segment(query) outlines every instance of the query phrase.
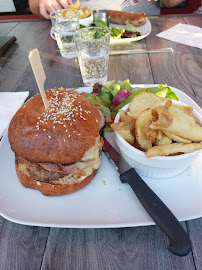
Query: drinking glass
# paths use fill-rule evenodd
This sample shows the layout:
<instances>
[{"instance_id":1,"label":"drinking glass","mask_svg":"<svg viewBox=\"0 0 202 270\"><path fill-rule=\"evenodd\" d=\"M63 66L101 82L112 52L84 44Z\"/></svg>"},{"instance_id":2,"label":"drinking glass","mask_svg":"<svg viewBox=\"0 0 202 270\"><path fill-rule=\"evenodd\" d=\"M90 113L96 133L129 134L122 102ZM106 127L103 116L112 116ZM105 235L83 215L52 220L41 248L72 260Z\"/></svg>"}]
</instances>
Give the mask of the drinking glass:
<instances>
[{"instance_id":1,"label":"drinking glass","mask_svg":"<svg viewBox=\"0 0 202 270\"><path fill-rule=\"evenodd\" d=\"M82 77L83 81L86 86L92 86L96 83L102 84L103 82L107 81L108 65L109 52L110 38L110 31L107 29L99 27L91 27L85 28L79 30L75 32L74 39L75 39L76 47L78 51L78 56L80 67Z\"/></svg>"},{"instance_id":2,"label":"drinking glass","mask_svg":"<svg viewBox=\"0 0 202 270\"><path fill-rule=\"evenodd\" d=\"M58 10L51 13L50 16L54 32L58 47L62 56L68 58L77 56L77 51L75 45L74 39L73 37L76 30L79 29L79 14L78 10L70 9L61 9L63 10Z\"/></svg>"},{"instance_id":3,"label":"drinking glass","mask_svg":"<svg viewBox=\"0 0 202 270\"><path fill-rule=\"evenodd\" d=\"M110 22L110 18L108 12L109 11L104 9L100 9L98 10L94 10L93 13L93 21L94 21L99 18L102 19L103 22L109 27Z\"/></svg>"}]
</instances>

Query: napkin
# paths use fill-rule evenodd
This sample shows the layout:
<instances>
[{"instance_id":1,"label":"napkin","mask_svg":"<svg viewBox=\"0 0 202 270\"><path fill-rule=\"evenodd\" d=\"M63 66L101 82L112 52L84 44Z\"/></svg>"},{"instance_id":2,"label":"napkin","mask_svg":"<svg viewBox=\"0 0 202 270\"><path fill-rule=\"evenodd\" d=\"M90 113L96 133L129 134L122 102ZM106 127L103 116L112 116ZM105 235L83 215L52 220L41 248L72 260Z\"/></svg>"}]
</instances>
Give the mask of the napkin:
<instances>
[{"instance_id":1,"label":"napkin","mask_svg":"<svg viewBox=\"0 0 202 270\"><path fill-rule=\"evenodd\" d=\"M12 118L17 111L22 105L28 96L29 95L29 91L24 91L26 92L17 92L13 93L9 92L0 92L0 138L2 137L4 132L8 126Z\"/></svg>"},{"instance_id":2,"label":"napkin","mask_svg":"<svg viewBox=\"0 0 202 270\"><path fill-rule=\"evenodd\" d=\"M162 38L176 42L202 49L202 28L196 26L185 24L183 24L179 23L173 27L156 35L158 37Z\"/></svg>"}]
</instances>

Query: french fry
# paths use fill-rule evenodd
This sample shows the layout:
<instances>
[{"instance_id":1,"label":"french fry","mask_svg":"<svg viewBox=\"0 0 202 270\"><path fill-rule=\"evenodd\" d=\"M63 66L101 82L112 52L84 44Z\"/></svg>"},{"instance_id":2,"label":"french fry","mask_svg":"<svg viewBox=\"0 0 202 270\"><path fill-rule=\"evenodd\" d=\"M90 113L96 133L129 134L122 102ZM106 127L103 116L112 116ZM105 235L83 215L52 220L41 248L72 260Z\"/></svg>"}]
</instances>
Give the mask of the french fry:
<instances>
[{"instance_id":1,"label":"french fry","mask_svg":"<svg viewBox=\"0 0 202 270\"><path fill-rule=\"evenodd\" d=\"M152 117L153 115L154 119L158 119L152 123L151 123L150 127L153 129L161 129L170 127L173 121L173 119L171 115L170 115L166 106L159 106L161 107L156 107L152 109Z\"/></svg>"},{"instance_id":2,"label":"french fry","mask_svg":"<svg viewBox=\"0 0 202 270\"><path fill-rule=\"evenodd\" d=\"M85 16L85 18L89 17L91 14L91 10L90 12L89 8L85 7L81 10L84 12Z\"/></svg>"},{"instance_id":3,"label":"french fry","mask_svg":"<svg viewBox=\"0 0 202 270\"><path fill-rule=\"evenodd\" d=\"M79 0L77 0L75 4L69 5L68 4L67 9L73 9L80 10L80 4Z\"/></svg>"},{"instance_id":4,"label":"french fry","mask_svg":"<svg viewBox=\"0 0 202 270\"><path fill-rule=\"evenodd\" d=\"M79 0L77 0L75 4L71 5L69 5L68 4L67 9L75 9L79 11L79 19L84 19L90 16L92 12L91 11L89 8L85 7L81 9Z\"/></svg>"},{"instance_id":5,"label":"french fry","mask_svg":"<svg viewBox=\"0 0 202 270\"><path fill-rule=\"evenodd\" d=\"M132 101L130 102L129 109L129 115L133 117L135 120L139 115L140 113L146 109L155 107L156 106L160 106L161 103L162 105L163 100L159 97L151 93L147 92L142 92L134 97Z\"/></svg>"},{"instance_id":6,"label":"french fry","mask_svg":"<svg viewBox=\"0 0 202 270\"><path fill-rule=\"evenodd\" d=\"M173 143L168 145L154 146L148 149L147 149L145 153L147 157L164 156L180 154L185 153L190 153L202 149L202 143L191 143L187 144L179 143Z\"/></svg>"},{"instance_id":7,"label":"french fry","mask_svg":"<svg viewBox=\"0 0 202 270\"><path fill-rule=\"evenodd\" d=\"M131 132L132 130L133 132L134 127L135 126L130 124L132 123L122 122L117 122L119 123L114 123L110 125L112 129L122 136L125 140L131 144L134 144L135 139Z\"/></svg>"},{"instance_id":8,"label":"french fry","mask_svg":"<svg viewBox=\"0 0 202 270\"><path fill-rule=\"evenodd\" d=\"M146 124L152 116L151 111L151 109L148 109L141 112L136 121L135 126L135 133L136 139L141 148L141 149L145 150L153 146L151 142L147 137L145 129L145 126Z\"/></svg>"},{"instance_id":9,"label":"french fry","mask_svg":"<svg viewBox=\"0 0 202 270\"><path fill-rule=\"evenodd\" d=\"M150 128L150 125L153 121L153 117L152 117L146 122L145 127L145 132L146 136L151 143L153 143L155 140L157 136L157 130Z\"/></svg>"},{"instance_id":10,"label":"french fry","mask_svg":"<svg viewBox=\"0 0 202 270\"><path fill-rule=\"evenodd\" d=\"M170 138L170 139L176 141L174 142L183 143L190 143L193 141L186 139L185 139L181 137L166 131L163 132Z\"/></svg>"},{"instance_id":11,"label":"french fry","mask_svg":"<svg viewBox=\"0 0 202 270\"><path fill-rule=\"evenodd\" d=\"M183 111L190 115L192 115L193 111L193 108L190 106L184 106L174 105L172 106L185 110Z\"/></svg>"},{"instance_id":12,"label":"french fry","mask_svg":"<svg viewBox=\"0 0 202 270\"><path fill-rule=\"evenodd\" d=\"M162 124L157 122L150 125L151 128L157 129L161 129L162 131L169 132L185 139L191 140L193 142L198 142L202 141L202 129L201 125L198 124L193 117L188 114L182 109L178 107L171 106L168 110L169 113L173 119L173 120L172 124L166 127Z\"/></svg>"},{"instance_id":13,"label":"french fry","mask_svg":"<svg viewBox=\"0 0 202 270\"><path fill-rule=\"evenodd\" d=\"M66 16L72 16L76 15L74 10L70 10L72 9L68 10L67 10L64 12L63 13L64 18Z\"/></svg>"},{"instance_id":14,"label":"french fry","mask_svg":"<svg viewBox=\"0 0 202 270\"><path fill-rule=\"evenodd\" d=\"M136 96L130 103L128 112L121 110L119 112L121 122L112 124L112 129L119 133L124 139L135 147L145 152L147 157L175 155L186 153L188 153L202 149L202 127L199 120L196 117L191 106L181 106L172 104L172 100L158 97L151 93L144 92Z\"/></svg>"},{"instance_id":15,"label":"french fry","mask_svg":"<svg viewBox=\"0 0 202 270\"><path fill-rule=\"evenodd\" d=\"M162 132L161 140L160 138L158 141L157 137L153 143L154 146L163 145L167 145L172 143L172 139Z\"/></svg>"},{"instance_id":16,"label":"french fry","mask_svg":"<svg viewBox=\"0 0 202 270\"><path fill-rule=\"evenodd\" d=\"M126 130L122 129L123 130L116 130L116 132L122 136L127 142L133 145L135 140L135 139L131 133L130 130Z\"/></svg>"},{"instance_id":17,"label":"french fry","mask_svg":"<svg viewBox=\"0 0 202 270\"><path fill-rule=\"evenodd\" d=\"M135 126L135 119L134 119L130 116L127 114L128 113L122 110L119 111L120 119L122 122L125 122L131 125L132 128L136 127Z\"/></svg>"},{"instance_id":18,"label":"french fry","mask_svg":"<svg viewBox=\"0 0 202 270\"><path fill-rule=\"evenodd\" d=\"M79 12L79 19L84 19L85 17L85 15L82 9L80 9Z\"/></svg>"},{"instance_id":19,"label":"french fry","mask_svg":"<svg viewBox=\"0 0 202 270\"><path fill-rule=\"evenodd\" d=\"M161 130L157 130L157 133L156 140L160 141L162 139L163 133Z\"/></svg>"}]
</instances>

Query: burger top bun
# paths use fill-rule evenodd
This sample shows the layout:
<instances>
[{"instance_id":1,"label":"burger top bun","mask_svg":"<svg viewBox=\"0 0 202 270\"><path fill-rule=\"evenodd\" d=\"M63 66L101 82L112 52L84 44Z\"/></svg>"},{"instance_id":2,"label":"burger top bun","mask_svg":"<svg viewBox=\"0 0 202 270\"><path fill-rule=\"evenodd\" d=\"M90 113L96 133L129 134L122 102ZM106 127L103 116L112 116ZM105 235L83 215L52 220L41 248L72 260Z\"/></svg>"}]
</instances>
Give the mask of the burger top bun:
<instances>
[{"instance_id":1,"label":"burger top bun","mask_svg":"<svg viewBox=\"0 0 202 270\"><path fill-rule=\"evenodd\" d=\"M49 104L49 110L46 111L40 94L38 94L25 103L17 112L11 121L8 132L9 140L12 150L18 155L29 161L45 163L73 163L81 159L85 153L87 151L95 145L95 138L99 136L99 130L101 117L97 108L84 96L72 90L60 88L58 89L45 90Z\"/></svg>"}]
</instances>

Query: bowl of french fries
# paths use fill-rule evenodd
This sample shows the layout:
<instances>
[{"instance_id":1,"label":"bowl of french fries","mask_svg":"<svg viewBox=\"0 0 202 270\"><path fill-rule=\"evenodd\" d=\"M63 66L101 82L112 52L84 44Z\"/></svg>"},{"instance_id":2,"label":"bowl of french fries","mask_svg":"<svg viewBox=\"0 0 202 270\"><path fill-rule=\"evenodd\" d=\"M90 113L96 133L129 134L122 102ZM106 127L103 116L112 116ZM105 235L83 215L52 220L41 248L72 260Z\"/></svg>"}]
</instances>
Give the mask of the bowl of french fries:
<instances>
[{"instance_id":1,"label":"bowl of french fries","mask_svg":"<svg viewBox=\"0 0 202 270\"><path fill-rule=\"evenodd\" d=\"M191 107L178 101L162 98L147 92L143 92L138 95L127 105L122 108L117 115L114 122L111 126L115 133L116 142L124 159L141 175L153 178L164 178L176 176L184 171L198 156L202 147L202 116L195 110Z\"/></svg>"},{"instance_id":2,"label":"bowl of french fries","mask_svg":"<svg viewBox=\"0 0 202 270\"><path fill-rule=\"evenodd\" d=\"M79 20L80 24L81 24L87 27L88 26L93 22L93 14L91 10L87 7L85 7L81 8L79 0L77 0L75 4L69 5L68 4L67 9L75 9L79 11Z\"/></svg>"}]
</instances>

